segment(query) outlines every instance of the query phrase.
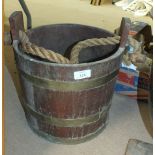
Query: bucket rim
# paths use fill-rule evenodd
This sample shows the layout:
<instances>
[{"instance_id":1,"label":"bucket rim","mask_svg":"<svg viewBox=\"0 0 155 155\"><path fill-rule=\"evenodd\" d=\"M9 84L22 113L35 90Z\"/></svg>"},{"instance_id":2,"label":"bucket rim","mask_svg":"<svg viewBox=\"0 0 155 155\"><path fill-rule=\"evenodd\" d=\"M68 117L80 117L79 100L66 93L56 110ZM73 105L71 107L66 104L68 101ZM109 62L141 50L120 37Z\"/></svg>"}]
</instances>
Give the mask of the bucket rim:
<instances>
[{"instance_id":1,"label":"bucket rim","mask_svg":"<svg viewBox=\"0 0 155 155\"><path fill-rule=\"evenodd\" d=\"M92 62L83 63L75 64L61 64L49 62L44 62L46 61L39 60L28 55L23 52L21 52L18 46L19 46L19 42L18 40L14 40L13 43L13 47L16 53L25 59L32 62L41 64L50 66L65 67L84 67L100 64L105 63L118 57L122 54L125 49L124 47L119 47L117 51L115 53L108 57L104 59Z\"/></svg>"},{"instance_id":2,"label":"bucket rim","mask_svg":"<svg viewBox=\"0 0 155 155\"><path fill-rule=\"evenodd\" d=\"M32 62L46 65L50 66L67 67L85 67L93 65L95 65L107 62L110 60L112 60L120 56L123 52L125 48L120 45L119 46L116 52L115 52L111 55L108 57L101 60L90 62L75 64L61 64L49 62L44 61L36 59L37 58L32 57L27 54L24 54L26 53L20 51L19 47L19 43L21 43L17 40L13 40L13 48L14 48L16 53L25 59ZM31 33L32 30L36 30L40 28L47 27L55 26L58 25L75 26L81 26L93 28L104 31L110 35L114 35L113 33L109 32L109 31L98 27L86 25L73 23L59 23L61 24L57 23L59 24L52 24L39 26L34 28L27 31L27 33Z\"/></svg>"}]
</instances>

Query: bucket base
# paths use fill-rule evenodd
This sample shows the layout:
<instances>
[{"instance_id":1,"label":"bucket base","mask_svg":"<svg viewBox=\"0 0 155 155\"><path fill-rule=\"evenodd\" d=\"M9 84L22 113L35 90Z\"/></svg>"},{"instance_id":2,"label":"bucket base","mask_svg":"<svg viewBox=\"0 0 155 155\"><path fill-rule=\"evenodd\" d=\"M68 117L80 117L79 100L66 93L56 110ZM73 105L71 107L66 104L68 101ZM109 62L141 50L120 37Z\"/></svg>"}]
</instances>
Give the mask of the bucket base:
<instances>
[{"instance_id":1,"label":"bucket base","mask_svg":"<svg viewBox=\"0 0 155 155\"><path fill-rule=\"evenodd\" d=\"M29 126L32 130L35 133L39 136L42 137L47 140L53 143L63 144L67 144L71 145L83 143L92 139L99 135L106 127L108 123L108 118L107 120L101 127L96 130L96 132L89 134L83 137L73 138L62 138L53 136L48 134L44 132L34 128L30 123L27 119L27 121Z\"/></svg>"}]
</instances>

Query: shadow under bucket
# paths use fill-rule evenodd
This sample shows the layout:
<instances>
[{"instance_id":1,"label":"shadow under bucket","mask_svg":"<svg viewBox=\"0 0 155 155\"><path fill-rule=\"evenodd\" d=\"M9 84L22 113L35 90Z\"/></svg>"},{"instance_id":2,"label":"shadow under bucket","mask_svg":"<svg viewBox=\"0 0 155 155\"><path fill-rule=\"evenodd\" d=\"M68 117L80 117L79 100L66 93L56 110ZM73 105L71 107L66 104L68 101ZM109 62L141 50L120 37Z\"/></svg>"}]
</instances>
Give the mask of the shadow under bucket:
<instances>
[{"instance_id":1,"label":"shadow under bucket","mask_svg":"<svg viewBox=\"0 0 155 155\"><path fill-rule=\"evenodd\" d=\"M13 28L11 30L13 38L13 45L15 53L15 57L23 91L23 106L29 126L38 134L51 141L70 144L74 144L83 142L94 137L104 129L107 123L107 120L112 97L114 92L114 87L121 60L128 34L129 26L124 18L121 24L121 40L119 45L110 45L93 47L84 49L80 52L79 59L80 64L60 64L48 62L42 59L24 53L20 45L18 38L14 37ZM92 38L100 38L113 36L115 35L105 30L93 27L75 24L57 24L53 25L43 26L28 30L27 34L31 42L43 47L57 52L69 58L71 48L79 41ZM20 30L19 26L23 21L18 20L15 25L17 31ZM10 25L14 23L10 23Z\"/></svg>"}]
</instances>

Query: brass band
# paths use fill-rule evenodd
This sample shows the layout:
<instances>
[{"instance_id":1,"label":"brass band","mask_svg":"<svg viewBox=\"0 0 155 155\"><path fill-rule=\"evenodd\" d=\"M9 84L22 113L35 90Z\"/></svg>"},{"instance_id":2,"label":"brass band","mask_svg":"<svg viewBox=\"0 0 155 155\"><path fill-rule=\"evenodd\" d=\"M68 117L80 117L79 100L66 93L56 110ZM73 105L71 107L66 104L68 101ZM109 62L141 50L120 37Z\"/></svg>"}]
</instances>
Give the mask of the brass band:
<instances>
[{"instance_id":1,"label":"brass band","mask_svg":"<svg viewBox=\"0 0 155 155\"><path fill-rule=\"evenodd\" d=\"M118 73L118 70L116 70L110 73L109 74L102 77L101 77L90 79L83 81L72 81L74 82L68 81L61 81L51 80L43 78L38 77L33 75L30 75L20 70L21 75L36 86L38 87L42 87L42 88L58 90L63 91L79 91L87 89L89 89L104 85L106 83L116 77Z\"/></svg>"},{"instance_id":2,"label":"brass band","mask_svg":"<svg viewBox=\"0 0 155 155\"><path fill-rule=\"evenodd\" d=\"M30 127L37 135L42 137L51 142L57 143L70 144L72 145L82 143L92 139L101 133L105 128L107 124L107 122L103 123L101 127L99 128L94 132L82 137L72 138L66 138L56 137L52 135L50 135L44 132L39 130L40 129L36 129L34 126L33 127L29 121L28 122L28 123Z\"/></svg>"},{"instance_id":3,"label":"brass band","mask_svg":"<svg viewBox=\"0 0 155 155\"><path fill-rule=\"evenodd\" d=\"M60 127L82 127L83 125L87 125L95 122L102 118L106 117L108 110L109 112L110 104L108 106L104 106L101 111L98 112L92 115L90 115L86 117L77 118L71 119L58 118L50 116L48 116L42 113L38 112L32 108L32 107L25 103L22 103L24 110L39 120L42 120L49 124L50 124Z\"/></svg>"}]
</instances>

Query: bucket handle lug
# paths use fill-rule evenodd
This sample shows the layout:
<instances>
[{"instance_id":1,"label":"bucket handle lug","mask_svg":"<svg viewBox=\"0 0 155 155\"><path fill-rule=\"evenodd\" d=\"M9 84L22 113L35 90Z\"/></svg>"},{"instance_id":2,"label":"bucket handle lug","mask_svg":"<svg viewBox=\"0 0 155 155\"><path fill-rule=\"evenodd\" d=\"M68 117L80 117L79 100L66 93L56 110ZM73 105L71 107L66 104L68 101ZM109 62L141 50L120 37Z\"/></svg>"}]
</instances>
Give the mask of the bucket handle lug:
<instances>
[{"instance_id":1,"label":"bucket handle lug","mask_svg":"<svg viewBox=\"0 0 155 155\"><path fill-rule=\"evenodd\" d=\"M13 40L19 40L19 30L24 31L24 27L23 16L22 11L16 11L14 12L13 12L9 18L10 28L11 32L11 36Z\"/></svg>"},{"instance_id":2,"label":"bucket handle lug","mask_svg":"<svg viewBox=\"0 0 155 155\"><path fill-rule=\"evenodd\" d=\"M123 17L121 22L119 34L121 37L120 43L120 47L123 47L124 48L126 44L128 39L128 35L130 30L131 24L131 20L129 18Z\"/></svg>"},{"instance_id":3,"label":"bucket handle lug","mask_svg":"<svg viewBox=\"0 0 155 155\"><path fill-rule=\"evenodd\" d=\"M24 0L19 0L19 2L24 11L25 15L26 13L27 21L27 29L31 29L32 27L32 20L31 15L27 6Z\"/></svg>"}]
</instances>

